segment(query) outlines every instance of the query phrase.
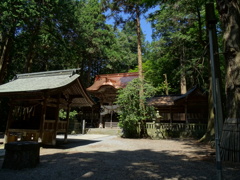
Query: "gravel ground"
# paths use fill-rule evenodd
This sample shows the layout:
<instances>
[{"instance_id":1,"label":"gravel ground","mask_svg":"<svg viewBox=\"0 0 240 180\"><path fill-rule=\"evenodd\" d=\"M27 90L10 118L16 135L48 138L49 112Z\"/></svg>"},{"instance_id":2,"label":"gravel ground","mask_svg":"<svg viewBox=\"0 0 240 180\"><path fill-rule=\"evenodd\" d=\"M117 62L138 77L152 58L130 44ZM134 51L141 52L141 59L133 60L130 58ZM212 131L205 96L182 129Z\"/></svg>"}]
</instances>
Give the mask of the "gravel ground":
<instances>
[{"instance_id":1,"label":"gravel ground","mask_svg":"<svg viewBox=\"0 0 240 180\"><path fill-rule=\"evenodd\" d=\"M132 139L124 139L116 136L102 135L73 135L69 137L68 143L64 144L60 141L63 137L59 136L60 140L58 145L55 148L51 147L40 148L40 163L36 168L19 170L0 169L0 179L3 180L52 180L65 180L96 179L103 180L152 179L176 180L181 179L191 180L208 179L216 179L216 173L214 151L208 145L200 144L195 141L190 139L186 140L173 139L169 140ZM231 180L240 179L240 163L223 163L223 179ZM3 156L0 160L0 166L2 166L3 160Z\"/></svg>"}]
</instances>

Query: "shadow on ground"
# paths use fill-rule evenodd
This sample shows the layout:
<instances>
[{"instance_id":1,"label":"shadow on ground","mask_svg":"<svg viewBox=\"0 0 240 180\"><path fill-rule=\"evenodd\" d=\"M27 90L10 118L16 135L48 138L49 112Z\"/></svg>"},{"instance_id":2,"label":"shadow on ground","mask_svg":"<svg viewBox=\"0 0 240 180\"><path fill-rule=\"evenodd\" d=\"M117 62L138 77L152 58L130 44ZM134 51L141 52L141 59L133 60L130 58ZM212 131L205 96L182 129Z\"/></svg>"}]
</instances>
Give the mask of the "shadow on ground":
<instances>
[{"instance_id":1,"label":"shadow on ground","mask_svg":"<svg viewBox=\"0 0 240 180\"><path fill-rule=\"evenodd\" d=\"M95 143L100 142L100 140L93 140L77 139L73 139L69 138L68 140L67 138L67 142L64 142L64 139L57 139L56 145L52 146L53 145L42 145L43 148L47 148L60 149L69 149L77 147L89 145Z\"/></svg>"},{"instance_id":2,"label":"shadow on ground","mask_svg":"<svg viewBox=\"0 0 240 180\"><path fill-rule=\"evenodd\" d=\"M210 162L189 159L182 155L171 155L168 151L156 152L149 150L138 150L136 151L124 151L102 152L75 152L64 152L48 155L42 155L40 158L40 163L35 169L26 169L19 171L1 169L0 174L1 180L17 179L32 180L44 179L51 180L57 179L60 180L66 180L95 179L104 180L109 179L120 180L135 179L139 180L144 179L185 179L189 180L212 179L216 179L215 164ZM225 168L223 173L224 175L224 179L236 180L240 178L240 168Z\"/></svg>"}]
</instances>

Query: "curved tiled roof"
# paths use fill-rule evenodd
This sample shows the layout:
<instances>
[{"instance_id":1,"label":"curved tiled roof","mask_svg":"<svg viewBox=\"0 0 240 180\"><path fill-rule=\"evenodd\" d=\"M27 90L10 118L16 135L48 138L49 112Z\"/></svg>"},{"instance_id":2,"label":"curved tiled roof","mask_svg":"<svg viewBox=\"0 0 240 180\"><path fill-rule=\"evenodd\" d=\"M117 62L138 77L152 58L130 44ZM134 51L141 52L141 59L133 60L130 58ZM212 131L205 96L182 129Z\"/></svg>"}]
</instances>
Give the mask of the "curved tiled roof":
<instances>
[{"instance_id":1,"label":"curved tiled roof","mask_svg":"<svg viewBox=\"0 0 240 180\"><path fill-rule=\"evenodd\" d=\"M86 89L88 90L86 91L97 91L103 86L111 86L116 89L124 88L127 84L129 82L136 78L138 78L138 73L134 72L135 73L125 73L109 74L97 75L95 78L94 84Z\"/></svg>"},{"instance_id":2,"label":"curved tiled roof","mask_svg":"<svg viewBox=\"0 0 240 180\"><path fill-rule=\"evenodd\" d=\"M68 70L52 71L33 73L23 74L17 74L13 80L7 83L0 86L0 97L9 97L22 95L27 96L33 95L38 96L36 95L52 94L61 92L68 95L74 97L72 102L76 105L84 104L85 105L90 106L94 104L93 102L87 94L85 90L82 86L80 80L80 75L76 74L78 69L72 69Z\"/></svg>"},{"instance_id":3,"label":"curved tiled roof","mask_svg":"<svg viewBox=\"0 0 240 180\"><path fill-rule=\"evenodd\" d=\"M195 86L186 93L181 95L165 95L157 97L153 97L148 100L148 105L159 106L172 106L185 101L186 99L192 96L194 96L194 98L196 98L196 96L202 97L200 98L204 100L202 101L207 101L207 96L206 92L203 91L200 87L196 86Z\"/></svg>"}]
</instances>

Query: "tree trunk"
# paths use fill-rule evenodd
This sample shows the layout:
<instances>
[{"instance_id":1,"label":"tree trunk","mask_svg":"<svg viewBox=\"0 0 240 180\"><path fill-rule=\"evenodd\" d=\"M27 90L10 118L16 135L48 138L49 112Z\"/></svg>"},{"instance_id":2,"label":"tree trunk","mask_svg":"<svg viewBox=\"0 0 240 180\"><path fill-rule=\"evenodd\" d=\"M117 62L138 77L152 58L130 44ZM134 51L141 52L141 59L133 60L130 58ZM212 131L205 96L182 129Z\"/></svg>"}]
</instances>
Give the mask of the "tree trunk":
<instances>
[{"instance_id":1,"label":"tree trunk","mask_svg":"<svg viewBox=\"0 0 240 180\"><path fill-rule=\"evenodd\" d=\"M144 76L143 78L142 61L142 57L141 40L141 35L140 18L140 12L138 7L136 8L136 12L137 18L136 16L137 33L137 37L138 43L137 41L138 57L138 68L139 72L140 86L139 94L140 104L140 110L144 112L141 113L144 115L145 118L145 105L143 101L144 93L143 84ZM141 122L141 126L140 137L148 137L146 126L146 121L145 119L140 121Z\"/></svg>"},{"instance_id":2,"label":"tree trunk","mask_svg":"<svg viewBox=\"0 0 240 180\"><path fill-rule=\"evenodd\" d=\"M137 44L138 48L137 47L138 51L138 64L139 74L139 78L142 82L143 81L143 77L142 62L142 57L141 42L141 34L140 19L140 13L137 9L137 16L136 20L137 26L137 40L138 40Z\"/></svg>"},{"instance_id":3,"label":"tree trunk","mask_svg":"<svg viewBox=\"0 0 240 180\"><path fill-rule=\"evenodd\" d=\"M27 57L26 62L26 73L31 73L32 71L32 67L33 61L35 54L35 47L36 41L40 31L41 25L41 21L43 20L39 19L37 23L34 27L34 29L31 33L30 31L31 36L30 37L31 39L29 45Z\"/></svg>"},{"instance_id":4,"label":"tree trunk","mask_svg":"<svg viewBox=\"0 0 240 180\"><path fill-rule=\"evenodd\" d=\"M226 83L225 87L227 98L226 104L227 108L227 117L236 118L240 118L240 110L239 112L240 106L240 9L240 2L237 0L217 0L219 13L222 21L224 32L224 38L223 36L224 44L224 50L225 58L227 66L226 79Z\"/></svg>"},{"instance_id":5,"label":"tree trunk","mask_svg":"<svg viewBox=\"0 0 240 180\"><path fill-rule=\"evenodd\" d=\"M183 43L182 50L182 54L180 60L181 67L184 67L182 68L183 70L181 72L180 84L181 90L181 94L185 94L187 91L186 80L185 65L185 47Z\"/></svg>"},{"instance_id":6,"label":"tree trunk","mask_svg":"<svg viewBox=\"0 0 240 180\"><path fill-rule=\"evenodd\" d=\"M222 155L222 159L229 161L236 161L240 162L240 128L239 124L240 124L240 71L240 4L239 0L217 0L217 6L220 16L223 27L224 37L223 35L224 47L224 53L227 66L226 79L225 89L226 93L226 119L223 126L223 132L221 141Z\"/></svg>"},{"instance_id":7,"label":"tree trunk","mask_svg":"<svg viewBox=\"0 0 240 180\"><path fill-rule=\"evenodd\" d=\"M86 81L87 79L86 85L89 86L91 82L91 77L92 67L94 60L95 59L90 56L89 60L88 61L88 65L87 76Z\"/></svg>"},{"instance_id":8,"label":"tree trunk","mask_svg":"<svg viewBox=\"0 0 240 180\"><path fill-rule=\"evenodd\" d=\"M214 140L215 131L214 128L214 115L213 102L212 91L212 87L211 76L210 78L210 85L209 89L208 104L208 119L207 130L203 137L198 141L201 142L209 142Z\"/></svg>"},{"instance_id":9,"label":"tree trunk","mask_svg":"<svg viewBox=\"0 0 240 180\"><path fill-rule=\"evenodd\" d=\"M4 44L2 48L0 63L0 83L1 85L4 81L4 79L7 73L7 67L9 64L11 60L10 52L11 52L12 45L12 41L13 41L12 37L8 36L8 37L2 39L5 39ZM10 31L10 34L11 36L11 32L14 30Z\"/></svg>"}]
</instances>

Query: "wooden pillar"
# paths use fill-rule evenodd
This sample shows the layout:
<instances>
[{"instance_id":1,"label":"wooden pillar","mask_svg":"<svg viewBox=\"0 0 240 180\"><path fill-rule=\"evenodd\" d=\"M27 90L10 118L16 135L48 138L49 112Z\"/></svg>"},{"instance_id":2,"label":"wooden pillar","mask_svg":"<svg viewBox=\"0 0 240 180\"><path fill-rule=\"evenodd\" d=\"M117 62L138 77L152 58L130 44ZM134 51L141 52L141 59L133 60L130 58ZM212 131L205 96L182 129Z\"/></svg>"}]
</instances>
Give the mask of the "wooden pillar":
<instances>
[{"instance_id":1,"label":"wooden pillar","mask_svg":"<svg viewBox=\"0 0 240 180\"><path fill-rule=\"evenodd\" d=\"M40 131L39 140L37 141L43 142L44 134L44 126L46 115L46 110L47 98L45 97L42 104L41 120L40 123Z\"/></svg>"},{"instance_id":2,"label":"wooden pillar","mask_svg":"<svg viewBox=\"0 0 240 180\"><path fill-rule=\"evenodd\" d=\"M91 108L91 127L93 127L93 114L94 116L93 111L93 105Z\"/></svg>"},{"instance_id":3,"label":"wooden pillar","mask_svg":"<svg viewBox=\"0 0 240 180\"><path fill-rule=\"evenodd\" d=\"M172 107L170 107L170 123L172 126L173 118Z\"/></svg>"},{"instance_id":4,"label":"wooden pillar","mask_svg":"<svg viewBox=\"0 0 240 180\"><path fill-rule=\"evenodd\" d=\"M100 118L99 122L100 120L99 124L99 128L103 128L103 122L102 124L103 114L102 116L100 111ZM100 103L100 109L102 107L102 103Z\"/></svg>"},{"instance_id":5,"label":"wooden pillar","mask_svg":"<svg viewBox=\"0 0 240 180\"><path fill-rule=\"evenodd\" d=\"M9 110L7 122L6 129L4 137L4 142L5 144L9 142L9 129L11 125L12 121L12 118L13 110L15 106L12 104L10 106L10 110Z\"/></svg>"},{"instance_id":6,"label":"wooden pillar","mask_svg":"<svg viewBox=\"0 0 240 180\"><path fill-rule=\"evenodd\" d=\"M186 98L185 105L185 118L186 124L190 123L188 121L188 102Z\"/></svg>"},{"instance_id":7,"label":"wooden pillar","mask_svg":"<svg viewBox=\"0 0 240 180\"><path fill-rule=\"evenodd\" d=\"M70 108L71 110L70 106L71 102L68 102L67 109L66 122L67 120L66 130L64 136L64 142L67 142L67 137L69 126L69 118Z\"/></svg>"},{"instance_id":8,"label":"wooden pillar","mask_svg":"<svg viewBox=\"0 0 240 180\"><path fill-rule=\"evenodd\" d=\"M52 138L52 145L56 145L56 138L58 129L59 119L59 111L60 99L60 95L59 93L57 100L56 108L55 115L55 121L54 130Z\"/></svg>"},{"instance_id":9,"label":"wooden pillar","mask_svg":"<svg viewBox=\"0 0 240 180\"><path fill-rule=\"evenodd\" d=\"M103 128L102 117L104 116L100 114L100 119L99 128Z\"/></svg>"}]
</instances>

